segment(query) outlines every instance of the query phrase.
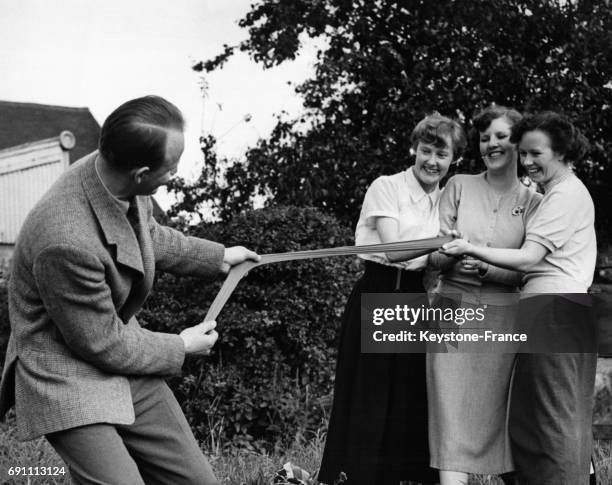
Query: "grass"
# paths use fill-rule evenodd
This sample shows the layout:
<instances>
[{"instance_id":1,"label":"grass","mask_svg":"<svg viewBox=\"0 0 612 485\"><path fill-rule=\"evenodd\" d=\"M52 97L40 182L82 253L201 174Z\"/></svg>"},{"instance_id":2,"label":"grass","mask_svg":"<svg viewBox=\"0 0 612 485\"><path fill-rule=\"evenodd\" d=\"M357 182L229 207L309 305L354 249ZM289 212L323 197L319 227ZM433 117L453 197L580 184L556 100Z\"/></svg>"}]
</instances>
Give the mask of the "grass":
<instances>
[{"instance_id":1,"label":"grass","mask_svg":"<svg viewBox=\"0 0 612 485\"><path fill-rule=\"evenodd\" d=\"M63 462L44 438L28 442L20 442L16 439L14 423L14 418L10 416L6 423L0 423L0 484L7 484L69 484L68 471ZM39 477L9 476L10 467L64 467L65 475Z\"/></svg>"},{"instance_id":2,"label":"grass","mask_svg":"<svg viewBox=\"0 0 612 485\"><path fill-rule=\"evenodd\" d=\"M281 468L284 463L291 462L314 474L318 468L324 445L325 434L321 432L309 438L297 437L294 442L286 451L269 455L237 450L225 454L209 457L211 464L221 484L226 485L271 485L275 472ZM9 476L7 472L11 466L19 466L60 467L65 465L45 439L40 439L25 443L17 441L15 434L14 419L10 418L7 423L0 423L0 484L54 485L71 483L67 475L52 477L23 477ZM595 448L595 456L598 467L599 483L603 484L612 483L612 441L597 441ZM502 485L502 481L495 477L472 476L468 485Z\"/></svg>"}]
</instances>

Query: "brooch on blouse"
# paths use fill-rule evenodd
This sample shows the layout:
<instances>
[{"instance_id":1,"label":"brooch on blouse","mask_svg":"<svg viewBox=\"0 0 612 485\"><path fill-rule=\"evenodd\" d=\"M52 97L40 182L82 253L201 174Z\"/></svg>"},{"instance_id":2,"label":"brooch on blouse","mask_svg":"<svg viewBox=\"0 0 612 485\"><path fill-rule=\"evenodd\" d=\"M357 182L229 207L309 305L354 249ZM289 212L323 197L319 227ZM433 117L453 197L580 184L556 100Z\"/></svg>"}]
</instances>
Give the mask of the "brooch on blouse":
<instances>
[{"instance_id":1,"label":"brooch on blouse","mask_svg":"<svg viewBox=\"0 0 612 485\"><path fill-rule=\"evenodd\" d=\"M514 207L511 212L513 216L517 216L523 214L525 210L525 208L524 207L519 205L519 206Z\"/></svg>"}]
</instances>

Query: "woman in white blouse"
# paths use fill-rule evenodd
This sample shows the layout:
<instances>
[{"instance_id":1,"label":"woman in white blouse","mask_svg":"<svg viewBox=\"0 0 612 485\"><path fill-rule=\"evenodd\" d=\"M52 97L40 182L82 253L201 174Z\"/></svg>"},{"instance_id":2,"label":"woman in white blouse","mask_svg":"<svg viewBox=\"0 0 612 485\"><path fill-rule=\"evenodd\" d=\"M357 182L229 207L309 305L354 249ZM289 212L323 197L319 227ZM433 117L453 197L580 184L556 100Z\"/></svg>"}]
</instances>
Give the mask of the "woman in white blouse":
<instances>
[{"instance_id":1,"label":"woman in white blouse","mask_svg":"<svg viewBox=\"0 0 612 485\"><path fill-rule=\"evenodd\" d=\"M527 329L532 346L527 353L518 353L513 383L509 424L511 446L519 483L587 485L589 478L589 463L592 445L591 425L597 345L587 291L592 282L596 257L596 240L594 226L594 206L588 190L572 171L571 164L580 161L587 152L587 141L566 118L552 111L526 117L512 128L512 140L518 143L520 158L531 179L543 186L545 194L534 216L528 220L525 241L519 250L477 246L462 239L455 240L442 247L446 255L474 257L502 267L524 271L526 275L519 306L518 323L531 322Z\"/></svg>"},{"instance_id":2,"label":"woman in white blouse","mask_svg":"<svg viewBox=\"0 0 612 485\"><path fill-rule=\"evenodd\" d=\"M343 317L335 384L334 401L322 463L318 478L320 482L332 484L344 473L347 485L397 485L400 480L412 480L424 483L437 483L437 473L429 467L427 428L427 410L424 354L364 354L360 353L361 293L387 293L395 291L425 294L422 279L428 256L401 263L393 263L385 254L359 255L365 262L365 273L355 285L347 303ZM357 245L434 237L439 233L438 206L439 182L446 174L452 161L459 157L466 144L464 131L457 122L439 115L431 115L419 122L412 133L411 140L416 156L414 165L402 172L376 179L366 193L355 235Z\"/></svg>"}]
</instances>

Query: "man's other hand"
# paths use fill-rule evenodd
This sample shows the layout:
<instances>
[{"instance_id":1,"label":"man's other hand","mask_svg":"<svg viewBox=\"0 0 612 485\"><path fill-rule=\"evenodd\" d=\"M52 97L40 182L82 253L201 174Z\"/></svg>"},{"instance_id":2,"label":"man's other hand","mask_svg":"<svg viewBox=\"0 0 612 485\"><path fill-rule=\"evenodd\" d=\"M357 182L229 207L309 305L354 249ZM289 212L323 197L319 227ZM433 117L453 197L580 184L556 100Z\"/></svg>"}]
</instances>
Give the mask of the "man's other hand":
<instances>
[{"instance_id":1,"label":"man's other hand","mask_svg":"<svg viewBox=\"0 0 612 485\"><path fill-rule=\"evenodd\" d=\"M217 326L215 321L205 321L197 325L185 329L180 334L184 342L186 354L205 355L209 355L218 338L218 333L213 329Z\"/></svg>"}]
</instances>

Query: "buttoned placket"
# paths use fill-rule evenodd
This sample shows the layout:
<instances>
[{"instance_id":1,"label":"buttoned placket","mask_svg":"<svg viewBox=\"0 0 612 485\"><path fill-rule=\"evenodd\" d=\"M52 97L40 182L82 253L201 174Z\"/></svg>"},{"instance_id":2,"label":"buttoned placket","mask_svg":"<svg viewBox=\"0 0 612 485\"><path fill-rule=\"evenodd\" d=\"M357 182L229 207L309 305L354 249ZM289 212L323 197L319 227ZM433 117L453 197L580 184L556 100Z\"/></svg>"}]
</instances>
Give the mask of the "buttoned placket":
<instances>
[{"instance_id":1,"label":"buttoned placket","mask_svg":"<svg viewBox=\"0 0 612 485\"><path fill-rule=\"evenodd\" d=\"M503 194L499 195L495 195L495 200L494 207L492 211L493 215L488 229L486 245L487 247L491 247L495 229L498 221L499 213L504 195Z\"/></svg>"}]
</instances>

